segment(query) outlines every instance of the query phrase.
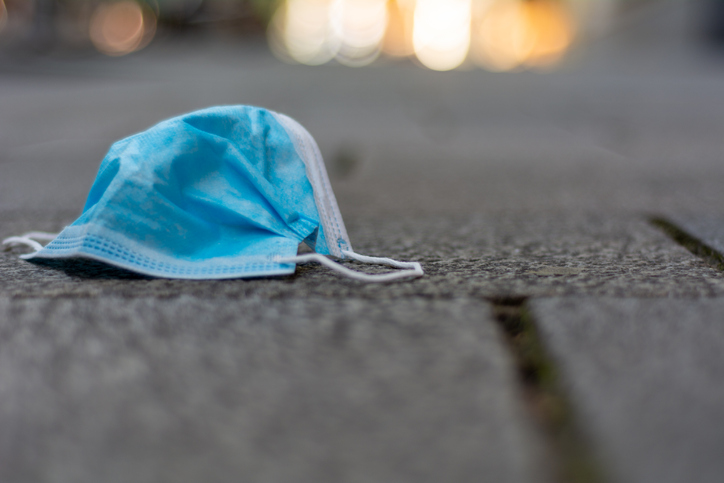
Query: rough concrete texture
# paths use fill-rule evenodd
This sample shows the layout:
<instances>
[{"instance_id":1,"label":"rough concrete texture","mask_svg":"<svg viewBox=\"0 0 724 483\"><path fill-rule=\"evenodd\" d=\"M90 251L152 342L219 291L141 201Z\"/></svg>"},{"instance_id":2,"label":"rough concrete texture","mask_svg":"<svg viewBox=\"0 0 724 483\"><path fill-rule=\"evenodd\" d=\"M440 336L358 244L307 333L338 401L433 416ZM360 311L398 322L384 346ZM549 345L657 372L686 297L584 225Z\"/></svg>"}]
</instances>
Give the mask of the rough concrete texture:
<instances>
[{"instance_id":1,"label":"rough concrete texture","mask_svg":"<svg viewBox=\"0 0 724 483\"><path fill-rule=\"evenodd\" d=\"M327 268L314 264L299 266L294 276L251 280L205 281L182 281L151 279L116 270L77 261L37 265L17 258L26 248L17 247L0 253L0 265L4 274L0 287L8 295L49 297L110 295L167 297L182 293L196 296L263 297L357 297L373 299L392 299L417 296L448 298L464 296L487 297L553 296L573 294L660 297L708 297L724 294L724 275L676 244L641 217L576 215L566 216L489 216L378 218L348 217L350 238L359 253L421 261L427 274L422 279L382 285L361 283L341 278ZM22 233L31 229L57 230L61 225L51 221L34 223L27 221L0 223L0 236ZM350 262L349 267L364 271L379 272L389 269Z\"/></svg>"},{"instance_id":2,"label":"rough concrete texture","mask_svg":"<svg viewBox=\"0 0 724 483\"><path fill-rule=\"evenodd\" d=\"M123 298L0 300L0 456L1 482L231 482L477 482L484 480L515 483L546 481L535 437L520 403L511 362L486 304L473 301L400 301L324 300L200 299L184 296L172 298Z\"/></svg>"},{"instance_id":3,"label":"rough concrete texture","mask_svg":"<svg viewBox=\"0 0 724 483\"><path fill-rule=\"evenodd\" d=\"M558 365L563 385L570 397L579 421L601 454L612 481L638 483L720 482L724 473L724 419L720 416L724 402L724 360L721 356L724 333L721 315L724 310L724 300L651 300L591 298L534 299L530 305L542 339Z\"/></svg>"}]
</instances>

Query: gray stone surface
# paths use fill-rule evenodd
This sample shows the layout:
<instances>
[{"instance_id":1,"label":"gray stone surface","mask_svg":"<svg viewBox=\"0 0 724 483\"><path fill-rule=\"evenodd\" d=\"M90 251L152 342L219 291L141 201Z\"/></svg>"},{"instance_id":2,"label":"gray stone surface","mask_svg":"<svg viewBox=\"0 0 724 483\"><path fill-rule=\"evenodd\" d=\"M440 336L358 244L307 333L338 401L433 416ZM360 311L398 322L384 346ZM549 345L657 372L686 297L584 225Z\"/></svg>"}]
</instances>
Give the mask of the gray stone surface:
<instances>
[{"instance_id":1,"label":"gray stone surface","mask_svg":"<svg viewBox=\"0 0 724 483\"><path fill-rule=\"evenodd\" d=\"M377 218L358 215L347 218L350 237L356 250L364 254L421 261L427 275L417 280L385 285L366 284L343 279L326 268L313 264L298 267L295 276L254 280L188 281L148 279L115 270L98 270L96 265L84 265L73 262L42 267L17 258L28 249L19 247L0 252L0 290L9 295L53 297L110 295L167 297L181 293L200 296L222 295L233 297L359 297L373 300L420 296L437 298L545 296L575 294L653 297L710 297L724 294L724 275L676 244L641 217L579 215L561 216L485 216ZM56 230L63 224L39 218L0 223L0 237L22 233L31 229ZM352 263L350 267L365 271L384 271L388 268Z\"/></svg>"},{"instance_id":2,"label":"gray stone surface","mask_svg":"<svg viewBox=\"0 0 724 483\"><path fill-rule=\"evenodd\" d=\"M724 403L724 359L722 355L724 328L721 315L724 310L724 300L653 300L590 298L533 299L531 308L544 342L558 365L564 387L570 396L580 422L600 452L613 481L639 483L720 482L724 473L724 419L720 416Z\"/></svg>"},{"instance_id":3,"label":"gray stone surface","mask_svg":"<svg viewBox=\"0 0 724 483\"><path fill-rule=\"evenodd\" d=\"M184 296L167 298L0 299L0 480L7 483L186 482L444 482L535 482L546 481L537 441L521 405L512 366L487 304L466 300L442 301L409 300L387 301L305 299L271 301L258 298L197 298Z\"/></svg>"}]
</instances>

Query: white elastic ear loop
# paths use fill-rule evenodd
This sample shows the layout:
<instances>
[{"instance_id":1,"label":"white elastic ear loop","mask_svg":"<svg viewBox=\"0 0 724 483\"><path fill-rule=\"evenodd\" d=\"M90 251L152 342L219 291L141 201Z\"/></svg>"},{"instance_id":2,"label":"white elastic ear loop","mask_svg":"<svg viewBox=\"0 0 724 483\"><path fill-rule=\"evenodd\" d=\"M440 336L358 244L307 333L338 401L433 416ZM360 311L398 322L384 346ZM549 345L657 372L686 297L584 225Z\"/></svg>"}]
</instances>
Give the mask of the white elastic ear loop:
<instances>
[{"instance_id":1,"label":"white elastic ear loop","mask_svg":"<svg viewBox=\"0 0 724 483\"><path fill-rule=\"evenodd\" d=\"M20 236L9 237L3 240L1 244L13 246L23 245L31 247L33 250L38 251L44 247L34 239L45 241L51 241L56 238L58 234L43 232L30 232Z\"/></svg>"},{"instance_id":2,"label":"white elastic ear loop","mask_svg":"<svg viewBox=\"0 0 724 483\"><path fill-rule=\"evenodd\" d=\"M278 258L274 261L281 263L300 263L317 262L352 279L368 282L384 282L411 277L419 277L425 274L419 262L402 262L387 258L363 256L351 251L347 251L343 250L342 253L348 257L366 263L386 265L406 270L397 272L382 274L369 274L353 271L336 262L322 255L316 253L284 258Z\"/></svg>"}]
</instances>

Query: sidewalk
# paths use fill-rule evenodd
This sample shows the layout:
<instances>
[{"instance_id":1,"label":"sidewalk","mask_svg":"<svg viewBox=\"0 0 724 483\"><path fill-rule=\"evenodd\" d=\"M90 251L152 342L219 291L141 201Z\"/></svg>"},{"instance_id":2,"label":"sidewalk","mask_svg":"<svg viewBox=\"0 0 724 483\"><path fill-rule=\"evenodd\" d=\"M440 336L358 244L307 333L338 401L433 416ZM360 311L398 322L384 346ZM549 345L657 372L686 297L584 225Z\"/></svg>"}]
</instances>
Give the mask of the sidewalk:
<instances>
[{"instance_id":1,"label":"sidewalk","mask_svg":"<svg viewBox=\"0 0 724 483\"><path fill-rule=\"evenodd\" d=\"M299 266L294 276L257 280L189 281L149 279L90 262L61 269L19 261L20 247L0 253L0 482L19 482L467 482L611 481L616 482L718 482L724 477L723 344L724 275L717 259L724 250L724 136L724 63L689 54L685 42L675 49L624 33L595 45L560 72L492 74L481 71L434 73L401 63L364 68L287 66L273 59L261 44L236 48L218 43L158 43L129 58L39 62L2 68L0 91L0 238L33 230L57 231L77 217L108 145L169 116L216 104L258 104L290 115L306 126L320 144L352 243L358 253L421 261L427 275L414 281L372 286L346 280L317 265Z\"/></svg>"}]
</instances>

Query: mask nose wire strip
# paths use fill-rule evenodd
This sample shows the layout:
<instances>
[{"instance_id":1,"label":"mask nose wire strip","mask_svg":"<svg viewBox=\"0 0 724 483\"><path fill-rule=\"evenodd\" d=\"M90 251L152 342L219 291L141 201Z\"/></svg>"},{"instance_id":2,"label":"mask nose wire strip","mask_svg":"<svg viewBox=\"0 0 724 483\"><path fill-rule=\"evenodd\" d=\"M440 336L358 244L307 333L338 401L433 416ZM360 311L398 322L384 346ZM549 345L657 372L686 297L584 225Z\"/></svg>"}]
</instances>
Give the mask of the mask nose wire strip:
<instances>
[{"instance_id":1,"label":"mask nose wire strip","mask_svg":"<svg viewBox=\"0 0 724 483\"><path fill-rule=\"evenodd\" d=\"M315 254L299 255L294 257L282 258L276 258L275 261L279 263L302 263L317 262L352 279L367 282L385 282L405 278L422 276L424 272L421 266L418 262L401 262L388 258L372 257L361 255L351 251L341 251L345 256L366 263L386 265L406 270L397 272L382 274L368 274L354 271L320 254Z\"/></svg>"},{"instance_id":2,"label":"mask nose wire strip","mask_svg":"<svg viewBox=\"0 0 724 483\"><path fill-rule=\"evenodd\" d=\"M14 236L2 240L2 244L13 246L24 245L28 246L37 251L41 250L44 247L34 239L45 241L51 241L56 238L58 234L43 232L30 232L20 236Z\"/></svg>"}]
</instances>

